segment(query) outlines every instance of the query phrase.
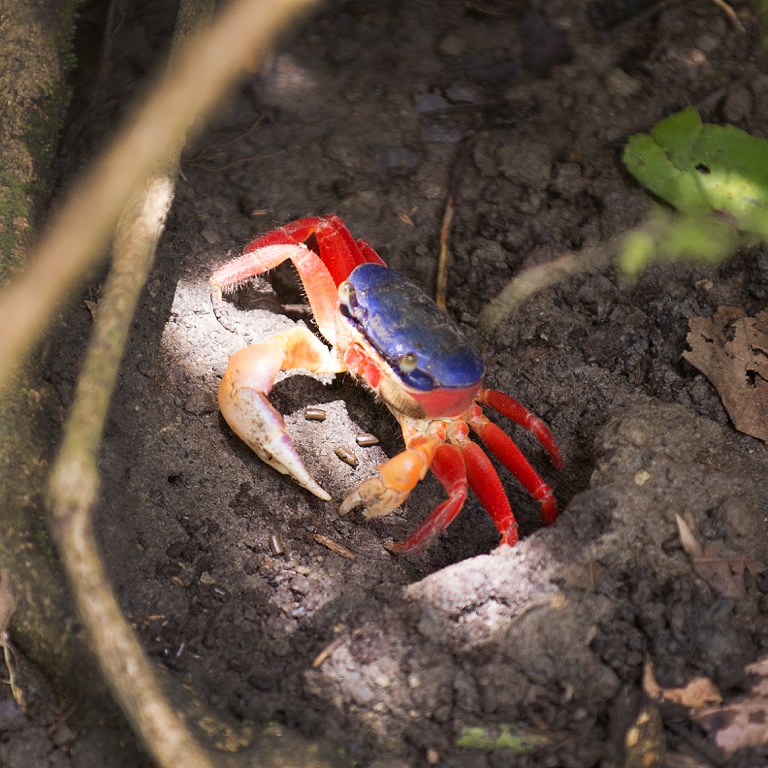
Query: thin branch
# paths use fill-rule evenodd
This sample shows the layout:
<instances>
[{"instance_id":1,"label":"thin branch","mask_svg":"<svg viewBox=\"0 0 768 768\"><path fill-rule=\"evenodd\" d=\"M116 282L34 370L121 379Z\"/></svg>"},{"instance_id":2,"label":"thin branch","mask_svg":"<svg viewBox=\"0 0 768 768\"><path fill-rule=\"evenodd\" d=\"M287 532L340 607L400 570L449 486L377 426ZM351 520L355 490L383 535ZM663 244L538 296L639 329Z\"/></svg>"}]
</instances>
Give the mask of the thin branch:
<instances>
[{"instance_id":1,"label":"thin branch","mask_svg":"<svg viewBox=\"0 0 768 768\"><path fill-rule=\"evenodd\" d=\"M616 241L612 241L584 249L577 253L569 253L551 262L526 269L515 277L504 289L480 314L480 324L488 330L494 329L528 298L535 293L579 273L595 269L608 264L616 251Z\"/></svg>"},{"instance_id":2,"label":"thin branch","mask_svg":"<svg viewBox=\"0 0 768 768\"><path fill-rule=\"evenodd\" d=\"M210 768L213 764L187 732L179 716L164 698L151 666L134 634L128 626L112 591L99 554L92 527L93 512L98 500L99 484L97 457L107 411L138 297L144 284L172 197L173 184L170 177L163 175L150 182L146 194L131 207L122 221L116 241L114 262L95 320L93 335L78 383L72 411L65 428L63 443L50 480L49 505L53 521L52 531L68 576L79 614L91 640L105 678L149 750L161 766L189 766L193 768Z\"/></svg>"},{"instance_id":3,"label":"thin branch","mask_svg":"<svg viewBox=\"0 0 768 768\"><path fill-rule=\"evenodd\" d=\"M474 143L474 136L470 135L460 146L458 157L452 171L446 203L440 233L440 249L438 258L435 300L438 306L445 310L446 305L448 277L450 254L450 232L453 218L466 168Z\"/></svg>"},{"instance_id":4,"label":"thin branch","mask_svg":"<svg viewBox=\"0 0 768 768\"><path fill-rule=\"evenodd\" d=\"M92 517L99 498L98 456L104 425L137 302L153 260L154 252L170 207L182 144L191 116L201 114L192 106L180 122L146 153L145 160L157 169L136 195L119 178L114 182L123 194L133 195L118 224L112 266L96 316L92 338L78 381L72 411L66 425L61 448L51 475L48 496L52 533L66 571L81 620L89 636L106 681L154 759L165 768L213 768L214 762L187 730L180 714L170 705L135 634L128 625L108 581L93 532ZM177 42L207 22L208 0L187 0L181 7L176 34ZM104 167L98 169L92 186L80 190L85 199L98 188L99 173L116 173L114 155L120 155L120 147L107 156ZM90 229L92 244L110 223L111 212L107 206L98 210L103 219ZM92 254L86 248L68 262L69 280L75 276L75 264L84 264ZM59 226L77 219L78 212L65 210ZM47 259L44 242L41 259L33 266L32 273ZM18 297L30 278L28 274L16 288ZM131 147L131 129L122 151ZM133 126L137 138L143 134L142 126ZM49 295L61 289L58 284L48 290ZM47 305L38 304L38 317ZM116 194L110 204L115 204L121 197ZM175 51L172 62L182 56ZM59 273L57 280L68 280Z\"/></svg>"}]
</instances>

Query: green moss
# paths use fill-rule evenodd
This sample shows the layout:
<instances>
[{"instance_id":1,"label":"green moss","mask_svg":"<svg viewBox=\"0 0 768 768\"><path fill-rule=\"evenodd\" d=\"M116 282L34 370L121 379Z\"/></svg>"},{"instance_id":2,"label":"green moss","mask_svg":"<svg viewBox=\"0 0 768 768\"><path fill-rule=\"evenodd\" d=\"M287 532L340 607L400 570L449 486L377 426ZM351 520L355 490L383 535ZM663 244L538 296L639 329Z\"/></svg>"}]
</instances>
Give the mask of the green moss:
<instances>
[{"instance_id":1,"label":"green moss","mask_svg":"<svg viewBox=\"0 0 768 768\"><path fill-rule=\"evenodd\" d=\"M66 76L74 61L72 46L76 2L43 5L32 0L10 0L0 14L0 48L3 52L4 65L0 73L0 283L22 266L34 226L50 190L50 170L63 124L70 93L66 84Z\"/></svg>"}]
</instances>

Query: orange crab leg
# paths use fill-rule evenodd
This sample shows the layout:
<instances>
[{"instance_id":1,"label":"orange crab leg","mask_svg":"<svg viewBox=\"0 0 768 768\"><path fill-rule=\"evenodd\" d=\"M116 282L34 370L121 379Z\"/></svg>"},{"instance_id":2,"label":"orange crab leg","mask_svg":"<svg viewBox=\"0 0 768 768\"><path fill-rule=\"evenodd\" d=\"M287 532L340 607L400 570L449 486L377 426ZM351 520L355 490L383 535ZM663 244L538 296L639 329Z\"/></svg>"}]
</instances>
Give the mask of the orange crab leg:
<instances>
[{"instance_id":1,"label":"orange crab leg","mask_svg":"<svg viewBox=\"0 0 768 768\"><path fill-rule=\"evenodd\" d=\"M508 435L484 416L478 406L472 406L468 421L489 449L521 483L536 500L540 502L543 522L548 526L554 523L557 517L557 507L553 492L533 468L524 455Z\"/></svg>"},{"instance_id":2,"label":"orange crab leg","mask_svg":"<svg viewBox=\"0 0 768 768\"><path fill-rule=\"evenodd\" d=\"M265 462L282 473L290 475L295 481L323 500L330 500L330 496L310 475L287 434L284 420L267 399L277 374L282 369L300 369L315 373L336 373L344 371L344 366L319 339L306 328L295 327L274 336L262 343L249 346L235 353L230 359L218 392L218 400L222 415L236 434Z\"/></svg>"},{"instance_id":3,"label":"orange crab leg","mask_svg":"<svg viewBox=\"0 0 768 768\"><path fill-rule=\"evenodd\" d=\"M413 533L404 542L391 545L391 550L400 553L415 553L423 550L444 530L448 527L463 507L467 496L467 471L462 453L455 446L448 444L441 444L436 449L431 469L448 494L448 499L439 505Z\"/></svg>"}]
</instances>

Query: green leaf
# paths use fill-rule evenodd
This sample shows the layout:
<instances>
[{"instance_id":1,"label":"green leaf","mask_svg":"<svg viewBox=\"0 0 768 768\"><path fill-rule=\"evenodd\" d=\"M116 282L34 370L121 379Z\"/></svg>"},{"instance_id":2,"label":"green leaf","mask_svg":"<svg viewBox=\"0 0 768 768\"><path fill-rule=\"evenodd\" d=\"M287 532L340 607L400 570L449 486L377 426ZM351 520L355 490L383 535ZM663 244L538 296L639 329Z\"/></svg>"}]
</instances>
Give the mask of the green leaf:
<instances>
[{"instance_id":1,"label":"green leaf","mask_svg":"<svg viewBox=\"0 0 768 768\"><path fill-rule=\"evenodd\" d=\"M657 123L649 134L637 134L629 138L622 157L627 168L645 187L679 211L691 213L706 211L726 213L734 218L734 224L740 231L762 233L768 229L763 221L768 215L768 140L755 137L733 126L703 125L695 107L689 107Z\"/></svg>"},{"instance_id":2,"label":"green leaf","mask_svg":"<svg viewBox=\"0 0 768 768\"><path fill-rule=\"evenodd\" d=\"M755 137L731 125L723 126L702 123L698 111L691 106L659 122L648 134L638 134L629 138L622 158L629 172L651 192L684 215L675 220L662 223L658 214L643 232L627 238L621 260L623 271L634 273L643 268L653 256L669 259L692 258L713 262L724 260L741 242L768 241L768 140Z\"/></svg>"}]
</instances>

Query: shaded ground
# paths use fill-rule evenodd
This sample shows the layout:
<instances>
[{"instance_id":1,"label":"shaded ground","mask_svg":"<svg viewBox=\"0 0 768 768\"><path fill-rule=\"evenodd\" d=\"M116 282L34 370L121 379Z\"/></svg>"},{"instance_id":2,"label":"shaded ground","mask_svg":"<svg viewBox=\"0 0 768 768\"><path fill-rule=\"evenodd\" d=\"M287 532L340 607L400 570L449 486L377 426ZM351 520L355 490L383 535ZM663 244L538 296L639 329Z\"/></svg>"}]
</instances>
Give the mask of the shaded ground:
<instances>
[{"instance_id":1,"label":"shaded ground","mask_svg":"<svg viewBox=\"0 0 768 768\"><path fill-rule=\"evenodd\" d=\"M671 3L608 31L597 30L580 3L373 3L326 3L289 35L229 101L186 159L171 220L137 322L106 437L100 535L107 564L125 609L158 661L216 706L246 720L286 722L307 735L327 735L362 766L622 765L625 731L639 711L642 664L649 657L663 686L683 686L693 675L709 676L726 692L743 684L743 666L765 650L768 581L746 575L746 596L726 599L695 574L676 537L675 514L685 516L699 539L732 553L765 559L766 451L763 444L734 432L710 384L681 358L690 318L729 304L752 314L765 305L768 259L762 251L743 254L715 273L686 265L653 268L634 284L622 283L610 268L575 278L537 296L488 336L478 328L477 315L519 270L619 234L641 220L649 200L622 172L617 153L625 138L690 102L698 105L707 121L728 121L764 137L768 83L757 30L739 31L714 3ZM323 504L257 460L217 415L215 389L231 352L308 317L289 269L242 292L214 315L207 286L208 272L258 233L300 216L336 212L390 264L432 290L440 223L455 164L465 165L452 232L448 308L488 359L487 385L512 394L547 420L565 455L566 470L558 474L529 435L505 425L557 494L563 515L553 528L541 531L536 504L504 473L503 478L526 539L514 549L496 550L497 531L474 498L437 544L418 556L394 557L384 546L407 535L435 504L440 486L428 478L395 515L369 523L337 517L336 504L401 446L395 422L384 408L348 379L293 376L280 382L272 395L309 467L335 500ZM546 745L525 756L456 747L463 726L520 723L548 736ZM40 761L17 761L12 733L0 745L6 765L87 765L90 726L75 714L59 750L39 734ZM51 366L50 381L67 404L90 316L81 304L67 321L72 345ZM128 19L117 49L129 52L116 73L129 87L156 46L138 19ZM316 542L314 533L332 538L358 555L349 561ZM339 444L354 449L360 463L353 470L332 453ZM357 448L354 437L361 430L381 437L379 448ZM327 409L326 422L306 422L302 412L309 404ZM273 555L268 537L280 535L286 554ZM670 749L684 751L686 742L668 730ZM750 753L732 764L761 764L761 755ZM142 764L131 748L119 764ZM87 129L72 145L91 146Z\"/></svg>"}]
</instances>

